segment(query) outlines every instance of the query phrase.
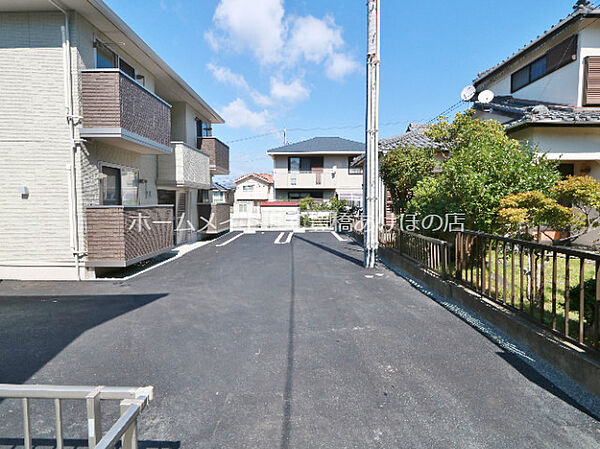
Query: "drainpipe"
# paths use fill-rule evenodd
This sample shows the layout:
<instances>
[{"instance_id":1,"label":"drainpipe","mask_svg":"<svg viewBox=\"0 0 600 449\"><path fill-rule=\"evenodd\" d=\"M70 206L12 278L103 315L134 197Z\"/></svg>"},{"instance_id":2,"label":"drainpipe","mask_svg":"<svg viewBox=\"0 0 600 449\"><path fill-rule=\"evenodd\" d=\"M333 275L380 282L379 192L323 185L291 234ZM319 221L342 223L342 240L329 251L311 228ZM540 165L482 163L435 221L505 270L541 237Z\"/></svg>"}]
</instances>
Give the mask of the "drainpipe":
<instances>
[{"instance_id":1,"label":"drainpipe","mask_svg":"<svg viewBox=\"0 0 600 449\"><path fill-rule=\"evenodd\" d=\"M69 168L69 206L70 211L69 218L71 249L74 257L77 279L81 281L80 270L80 258L82 255L79 244L78 221L77 198L76 159L76 155L79 144L75 138L75 129L76 125L73 113L73 100L72 91L73 87L71 57L71 50L69 28L69 17L68 12L53 0L49 0L50 3L64 14L64 24L61 28L62 39L63 43L64 73L65 103L66 118L69 124L71 144L71 160Z\"/></svg>"}]
</instances>

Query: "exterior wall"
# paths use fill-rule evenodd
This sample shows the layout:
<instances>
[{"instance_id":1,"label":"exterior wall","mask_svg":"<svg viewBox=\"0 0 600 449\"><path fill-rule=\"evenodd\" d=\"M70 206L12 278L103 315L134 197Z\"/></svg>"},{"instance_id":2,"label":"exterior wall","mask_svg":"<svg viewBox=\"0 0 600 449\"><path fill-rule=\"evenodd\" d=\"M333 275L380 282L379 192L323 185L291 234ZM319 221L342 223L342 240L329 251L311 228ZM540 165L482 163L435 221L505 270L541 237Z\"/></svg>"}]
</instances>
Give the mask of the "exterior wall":
<instances>
[{"instance_id":1,"label":"exterior wall","mask_svg":"<svg viewBox=\"0 0 600 449\"><path fill-rule=\"evenodd\" d=\"M69 173L66 167L70 162L71 140L65 118L65 99L61 26L65 23L61 13L0 13L0 161L0 207L2 218L0 229L0 278L12 276L1 265L26 262L45 263L56 261L67 264L74 263L70 247L69 218ZM23 199L19 193L21 185L29 188L29 196Z\"/></svg>"},{"instance_id":2,"label":"exterior wall","mask_svg":"<svg viewBox=\"0 0 600 449\"><path fill-rule=\"evenodd\" d=\"M317 184L315 173L298 173L296 177L296 184L292 185L290 181L290 175L288 169L288 157L291 155L279 155L273 156L274 162L274 180L275 190L286 189L302 189L306 190L333 189L337 191L352 192L362 192L363 174L350 174L348 169L349 167L348 154L342 155L324 155L323 165L323 171L321 177L321 184Z\"/></svg>"},{"instance_id":3,"label":"exterior wall","mask_svg":"<svg viewBox=\"0 0 600 449\"><path fill-rule=\"evenodd\" d=\"M216 174L229 174L229 147L216 138L214 137L206 137L202 139L201 146L201 150L209 155L210 161L211 171Z\"/></svg>"},{"instance_id":4,"label":"exterior wall","mask_svg":"<svg viewBox=\"0 0 600 449\"><path fill-rule=\"evenodd\" d=\"M576 105L581 107L583 104L584 87L585 77L585 58L591 56L600 56L600 25L594 20L584 31L580 33L579 40L580 38L579 49L579 82L578 99Z\"/></svg>"},{"instance_id":5,"label":"exterior wall","mask_svg":"<svg viewBox=\"0 0 600 449\"><path fill-rule=\"evenodd\" d=\"M511 137L521 140L529 141L538 145L541 152L547 152L548 157L552 159L560 159L564 161L585 160L600 161L600 128L580 126L544 127L539 126L537 127L528 127L518 131L511 133Z\"/></svg>"},{"instance_id":6,"label":"exterior wall","mask_svg":"<svg viewBox=\"0 0 600 449\"><path fill-rule=\"evenodd\" d=\"M298 228L300 225L300 212L298 206L280 206L276 207L270 206L270 207L261 207L261 227L266 228Z\"/></svg>"}]
</instances>

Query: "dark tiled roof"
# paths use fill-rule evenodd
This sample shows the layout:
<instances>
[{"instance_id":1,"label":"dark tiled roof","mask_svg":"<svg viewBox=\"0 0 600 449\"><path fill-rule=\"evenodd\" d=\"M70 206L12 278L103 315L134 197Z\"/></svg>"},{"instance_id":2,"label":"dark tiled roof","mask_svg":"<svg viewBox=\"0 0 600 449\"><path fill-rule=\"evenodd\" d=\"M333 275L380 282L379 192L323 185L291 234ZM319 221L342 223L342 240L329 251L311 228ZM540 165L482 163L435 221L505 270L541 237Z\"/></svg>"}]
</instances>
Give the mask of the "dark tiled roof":
<instances>
[{"instance_id":1,"label":"dark tiled roof","mask_svg":"<svg viewBox=\"0 0 600 449\"><path fill-rule=\"evenodd\" d=\"M588 16L596 16L600 15L600 9L596 9L586 0L581 0L576 3L573 12L553 26L508 57L499 63L488 69L479 73L473 83L477 85L490 75L502 67L516 59L527 51L538 45L543 43L568 26L576 21Z\"/></svg>"},{"instance_id":2,"label":"dark tiled roof","mask_svg":"<svg viewBox=\"0 0 600 449\"><path fill-rule=\"evenodd\" d=\"M219 182L213 181L212 184L212 190L221 191L229 191L234 189L235 187L227 184L223 182Z\"/></svg>"},{"instance_id":3,"label":"dark tiled roof","mask_svg":"<svg viewBox=\"0 0 600 449\"><path fill-rule=\"evenodd\" d=\"M581 108L563 105L547 103L536 101L516 99L511 96L500 96L495 98L491 103L485 104L478 102L474 102L474 108L478 110L483 110L506 116L512 119L505 123L508 130L519 126L530 124L546 124L565 125L596 124L600 125L600 109L592 108Z\"/></svg>"},{"instance_id":4,"label":"dark tiled roof","mask_svg":"<svg viewBox=\"0 0 600 449\"><path fill-rule=\"evenodd\" d=\"M411 145L423 148L437 148L441 145L433 141L425 135L425 131L432 125L424 124L411 123L408 128L406 133L379 140L379 146L380 150L385 151L396 148L400 146L406 146Z\"/></svg>"},{"instance_id":5,"label":"dark tiled roof","mask_svg":"<svg viewBox=\"0 0 600 449\"><path fill-rule=\"evenodd\" d=\"M427 124L411 123L408 127L406 133L394 136L388 138L380 139L379 144L379 151L384 154L388 151L398 147L411 145L421 148L441 148L441 144L433 141L425 135L425 131L432 125ZM365 157L366 156L360 155L352 160L352 165L361 165Z\"/></svg>"},{"instance_id":6,"label":"dark tiled roof","mask_svg":"<svg viewBox=\"0 0 600 449\"><path fill-rule=\"evenodd\" d=\"M267 151L268 154L283 153L323 152L321 153L350 152L361 153L365 151L365 144L360 142L350 140L337 137L316 137L305 141L294 143L271 149Z\"/></svg>"}]
</instances>

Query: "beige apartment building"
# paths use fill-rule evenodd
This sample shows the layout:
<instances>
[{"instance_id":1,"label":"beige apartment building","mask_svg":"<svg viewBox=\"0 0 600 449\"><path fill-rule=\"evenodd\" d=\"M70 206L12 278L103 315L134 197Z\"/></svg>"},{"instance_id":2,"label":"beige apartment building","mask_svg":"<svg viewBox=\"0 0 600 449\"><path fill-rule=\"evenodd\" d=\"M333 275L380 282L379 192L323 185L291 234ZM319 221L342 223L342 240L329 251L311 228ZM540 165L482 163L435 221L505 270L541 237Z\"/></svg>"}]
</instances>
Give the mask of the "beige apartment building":
<instances>
[{"instance_id":1,"label":"beige apartment building","mask_svg":"<svg viewBox=\"0 0 600 449\"><path fill-rule=\"evenodd\" d=\"M102 0L5 0L0 3L0 189L2 196L0 206L0 279L66 279L93 278L102 269L127 266L166 251L176 244L197 239L198 207L210 190L212 175L228 173L229 148L212 135L212 124L224 123L222 118L125 23Z\"/></svg>"},{"instance_id":2,"label":"beige apartment building","mask_svg":"<svg viewBox=\"0 0 600 449\"><path fill-rule=\"evenodd\" d=\"M273 177L276 199L282 201L295 201L308 196L319 200L327 200L334 195L352 205L361 206L363 197L363 170L361 166L352 166L353 159L365 152L365 143L358 142L337 137L317 137L308 140L268 150L267 154L273 159L274 167Z\"/></svg>"}]
</instances>

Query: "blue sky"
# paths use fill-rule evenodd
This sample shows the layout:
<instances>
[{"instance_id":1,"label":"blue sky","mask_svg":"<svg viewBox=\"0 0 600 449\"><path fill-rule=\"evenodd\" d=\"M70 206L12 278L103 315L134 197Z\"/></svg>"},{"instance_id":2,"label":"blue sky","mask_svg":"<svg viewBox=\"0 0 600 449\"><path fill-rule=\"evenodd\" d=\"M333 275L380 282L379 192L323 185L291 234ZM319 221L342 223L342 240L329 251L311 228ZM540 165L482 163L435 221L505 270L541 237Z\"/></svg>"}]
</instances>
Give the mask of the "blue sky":
<instances>
[{"instance_id":1,"label":"blue sky","mask_svg":"<svg viewBox=\"0 0 600 449\"><path fill-rule=\"evenodd\" d=\"M215 126L212 133L230 146L231 179L249 171L270 172L273 166L265 151L282 143L281 129L288 128L288 141L297 142L311 137L333 135L364 142L366 0L106 0L109 5L226 120L228 124ZM431 0L427 1L381 0L382 15L380 109L380 136L385 137L404 132L409 122L425 122L458 101L460 92L479 72L500 61L571 12L575 0L503 0Z\"/></svg>"}]
</instances>

